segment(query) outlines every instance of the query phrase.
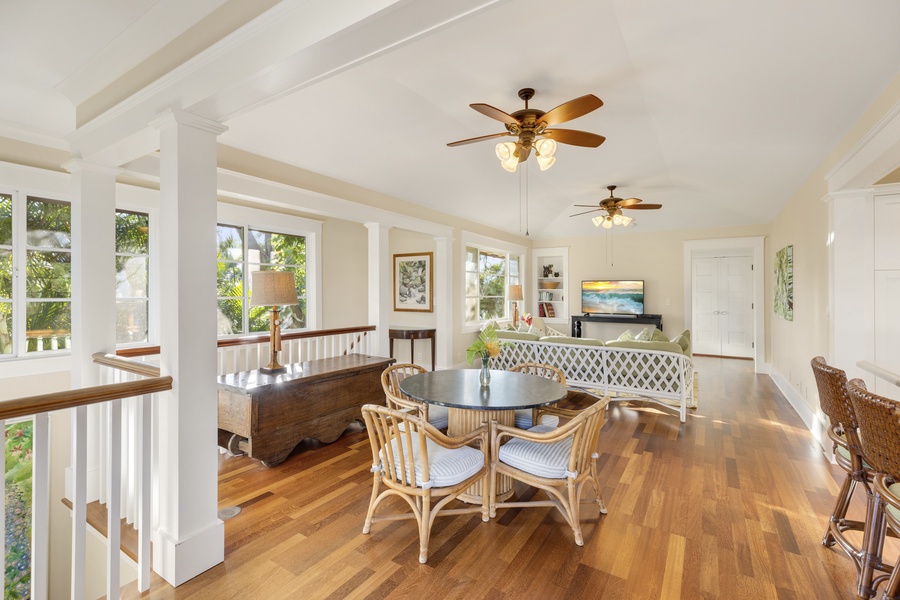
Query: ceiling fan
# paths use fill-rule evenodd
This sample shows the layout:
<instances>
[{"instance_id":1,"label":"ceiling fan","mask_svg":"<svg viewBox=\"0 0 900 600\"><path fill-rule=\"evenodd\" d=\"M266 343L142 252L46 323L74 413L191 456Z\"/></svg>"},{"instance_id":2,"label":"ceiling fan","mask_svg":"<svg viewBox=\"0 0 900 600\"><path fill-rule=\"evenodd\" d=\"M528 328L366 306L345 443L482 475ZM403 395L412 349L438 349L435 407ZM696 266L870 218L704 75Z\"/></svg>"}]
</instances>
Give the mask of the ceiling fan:
<instances>
[{"instance_id":1,"label":"ceiling fan","mask_svg":"<svg viewBox=\"0 0 900 600\"><path fill-rule=\"evenodd\" d=\"M503 137L514 136L519 139L515 142L501 142L496 147L496 153L506 171L514 172L519 163L525 161L534 149L541 170L547 170L555 161L554 155L557 143L588 147L597 147L605 141L605 137L594 133L568 129L550 128L558 124L572 120L595 110L603 105L602 101L594 95L590 94L573 99L546 112L528 107L528 102L534 96L535 90L531 88L524 88L518 91L518 96L525 101L525 108L509 114L492 106L482 103L470 104L470 107L483 114L504 123L508 131L447 143L452 147Z\"/></svg>"},{"instance_id":2,"label":"ceiling fan","mask_svg":"<svg viewBox=\"0 0 900 600\"><path fill-rule=\"evenodd\" d=\"M614 224L626 226L631 223L633 219L622 214L622 210L654 210L662 208L662 204L641 204L642 200L638 198L630 198L624 199L613 196L616 185L606 186L610 193L609 197L604 199L597 205L574 205L577 207L591 208L591 210L585 211L571 215L573 217L597 211L606 211L606 215L597 216L593 219L595 226L601 226L607 229L611 228Z\"/></svg>"}]
</instances>

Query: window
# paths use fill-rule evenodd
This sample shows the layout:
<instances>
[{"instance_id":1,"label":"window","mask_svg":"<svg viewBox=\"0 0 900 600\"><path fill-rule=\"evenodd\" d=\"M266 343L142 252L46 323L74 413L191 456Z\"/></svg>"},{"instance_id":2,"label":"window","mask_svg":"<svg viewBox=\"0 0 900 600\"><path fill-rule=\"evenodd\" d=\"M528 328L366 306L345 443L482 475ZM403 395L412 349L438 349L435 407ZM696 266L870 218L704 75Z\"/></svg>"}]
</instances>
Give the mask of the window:
<instances>
[{"instance_id":1,"label":"window","mask_svg":"<svg viewBox=\"0 0 900 600\"><path fill-rule=\"evenodd\" d=\"M299 305L284 308L281 312L283 330L302 329L307 326L307 248L305 236L278 233L234 225L220 224L217 228L218 251L217 288L219 335L269 331L269 308L249 306L249 297L253 290L248 290L252 278L248 275L254 271L276 269L294 273Z\"/></svg>"},{"instance_id":2,"label":"window","mask_svg":"<svg viewBox=\"0 0 900 600\"><path fill-rule=\"evenodd\" d=\"M466 245L466 279L465 283L466 297L466 323L476 323L489 320L507 318L511 305L507 300L508 285L519 283L519 271L520 257L503 252L483 249Z\"/></svg>"},{"instance_id":3,"label":"window","mask_svg":"<svg viewBox=\"0 0 900 600\"><path fill-rule=\"evenodd\" d=\"M67 202L21 195L16 193L0 193L0 354L5 356L64 349L70 348L71 324L71 205Z\"/></svg>"},{"instance_id":4,"label":"window","mask_svg":"<svg viewBox=\"0 0 900 600\"><path fill-rule=\"evenodd\" d=\"M115 217L116 240L116 344L145 343L149 341L149 214L117 209Z\"/></svg>"}]
</instances>

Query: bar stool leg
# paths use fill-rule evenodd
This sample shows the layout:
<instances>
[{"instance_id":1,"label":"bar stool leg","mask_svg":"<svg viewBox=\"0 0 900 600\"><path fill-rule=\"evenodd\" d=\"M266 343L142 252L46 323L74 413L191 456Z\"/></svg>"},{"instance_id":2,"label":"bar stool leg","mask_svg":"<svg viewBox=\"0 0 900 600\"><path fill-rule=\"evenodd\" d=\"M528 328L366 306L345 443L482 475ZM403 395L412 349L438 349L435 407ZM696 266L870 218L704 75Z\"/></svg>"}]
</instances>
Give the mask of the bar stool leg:
<instances>
[{"instance_id":1,"label":"bar stool leg","mask_svg":"<svg viewBox=\"0 0 900 600\"><path fill-rule=\"evenodd\" d=\"M848 473L836 500L835 506L833 510L829 525L826 530L822 543L823 546L830 547L835 544L835 538L832 529L832 523L839 527L845 518L849 508L851 498L856 486L857 481Z\"/></svg>"},{"instance_id":2,"label":"bar stool leg","mask_svg":"<svg viewBox=\"0 0 900 600\"><path fill-rule=\"evenodd\" d=\"M858 576L857 589L858 597L864 599L872 598L876 592L872 585L875 569L881 566L881 549L883 545L886 525L883 514L883 502L879 494L869 488L867 496L867 510L862 549L862 554L861 568Z\"/></svg>"}]
</instances>

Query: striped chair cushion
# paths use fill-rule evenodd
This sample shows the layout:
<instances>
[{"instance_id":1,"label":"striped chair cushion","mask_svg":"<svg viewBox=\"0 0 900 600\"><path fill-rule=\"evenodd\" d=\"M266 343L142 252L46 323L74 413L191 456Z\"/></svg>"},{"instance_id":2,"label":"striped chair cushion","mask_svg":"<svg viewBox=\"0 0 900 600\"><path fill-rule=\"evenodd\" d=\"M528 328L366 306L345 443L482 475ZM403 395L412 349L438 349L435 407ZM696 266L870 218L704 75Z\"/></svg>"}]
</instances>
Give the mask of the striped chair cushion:
<instances>
[{"instance_id":1,"label":"striped chair cushion","mask_svg":"<svg viewBox=\"0 0 900 600\"><path fill-rule=\"evenodd\" d=\"M508 441L500 447L498 457L501 462L518 469L540 477L555 479L565 479L568 462L574 438L570 436L557 442L551 443L541 443L514 438ZM549 425L543 424L528 430L540 433L553 430Z\"/></svg>"},{"instance_id":2,"label":"striped chair cushion","mask_svg":"<svg viewBox=\"0 0 900 600\"><path fill-rule=\"evenodd\" d=\"M467 446L455 449L449 449L426 439L426 441L432 487L447 487L463 481L477 473L485 464L484 454L478 449ZM419 443L413 442L413 454L415 473L415 482L417 487L423 487L421 464L419 457ZM391 444L395 459L397 477L402 477L397 449L397 439L392 439ZM410 464L406 464L408 477ZM407 440L402 437L404 447ZM408 455L404 450L404 461Z\"/></svg>"},{"instance_id":3,"label":"striped chair cushion","mask_svg":"<svg viewBox=\"0 0 900 600\"><path fill-rule=\"evenodd\" d=\"M533 426L532 419L532 409L520 409L515 411L515 427L522 429L529 429ZM559 425L559 418L554 415L542 415L541 420L541 425L550 425L553 429Z\"/></svg>"},{"instance_id":4,"label":"striped chair cushion","mask_svg":"<svg viewBox=\"0 0 900 600\"><path fill-rule=\"evenodd\" d=\"M439 429L446 429L448 426L448 418L449 410L447 407L436 405L430 405L428 409L429 423Z\"/></svg>"},{"instance_id":5,"label":"striped chair cushion","mask_svg":"<svg viewBox=\"0 0 900 600\"><path fill-rule=\"evenodd\" d=\"M890 513L893 518L900 521L900 511L891 505L886 503L884 505L885 510ZM900 498L900 483L895 483L888 486L888 489L895 497Z\"/></svg>"}]
</instances>

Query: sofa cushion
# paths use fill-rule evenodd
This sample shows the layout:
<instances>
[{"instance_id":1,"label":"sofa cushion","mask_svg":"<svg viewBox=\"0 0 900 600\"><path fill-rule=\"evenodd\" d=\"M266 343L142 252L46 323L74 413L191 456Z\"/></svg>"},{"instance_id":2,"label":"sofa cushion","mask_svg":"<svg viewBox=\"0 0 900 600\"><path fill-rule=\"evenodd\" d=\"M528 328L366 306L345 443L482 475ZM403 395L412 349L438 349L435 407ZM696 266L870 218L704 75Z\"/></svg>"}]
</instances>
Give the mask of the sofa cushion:
<instances>
[{"instance_id":1,"label":"sofa cushion","mask_svg":"<svg viewBox=\"0 0 900 600\"><path fill-rule=\"evenodd\" d=\"M653 330L655 332L655 326L650 327L645 327L641 332L634 336L634 341L644 341L648 342L652 341ZM664 341L669 341L668 339Z\"/></svg>"},{"instance_id":2,"label":"sofa cushion","mask_svg":"<svg viewBox=\"0 0 900 600\"><path fill-rule=\"evenodd\" d=\"M671 341L680 345L682 349L682 353L687 356L691 356L692 352L691 333L689 329L688 329L683 332L671 340Z\"/></svg>"},{"instance_id":3,"label":"sofa cushion","mask_svg":"<svg viewBox=\"0 0 900 600\"><path fill-rule=\"evenodd\" d=\"M546 336L540 338L539 341L549 343L591 346L603 346L604 342L601 340L589 338L578 338L566 336Z\"/></svg>"},{"instance_id":4,"label":"sofa cushion","mask_svg":"<svg viewBox=\"0 0 900 600\"><path fill-rule=\"evenodd\" d=\"M615 340L606 342L606 346L612 347L638 349L639 350L662 351L683 354L682 348L679 344L672 342L633 341L628 341Z\"/></svg>"},{"instance_id":5,"label":"sofa cushion","mask_svg":"<svg viewBox=\"0 0 900 600\"><path fill-rule=\"evenodd\" d=\"M658 342L667 342L671 341L663 332L659 330L654 327L652 333L651 341Z\"/></svg>"},{"instance_id":6,"label":"sofa cushion","mask_svg":"<svg viewBox=\"0 0 900 600\"><path fill-rule=\"evenodd\" d=\"M636 338L632 331L628 329L620 335L617 339L617 341L632 341Z\"/></svg>"},{"instance_id":7,"label":"sofa cushion","mask_svg":"<svg viewBox=\"0 0 900 600\"><path fill-rule=\"evenodd\" d=\"M529 341L537 341L540 339L538 335L533 333L504 330L498 330L496 333L498 339L507 339Z\"/></svg>"}]
</instances>

